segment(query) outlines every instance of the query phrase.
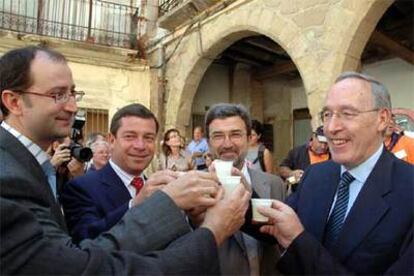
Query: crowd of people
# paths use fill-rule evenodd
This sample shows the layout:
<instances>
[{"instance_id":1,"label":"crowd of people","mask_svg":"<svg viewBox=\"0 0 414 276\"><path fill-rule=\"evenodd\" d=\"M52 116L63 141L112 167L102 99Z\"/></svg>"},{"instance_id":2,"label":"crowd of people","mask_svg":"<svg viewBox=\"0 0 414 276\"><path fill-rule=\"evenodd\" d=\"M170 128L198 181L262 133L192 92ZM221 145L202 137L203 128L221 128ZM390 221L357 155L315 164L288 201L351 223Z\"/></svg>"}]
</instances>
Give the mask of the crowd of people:
<instances>
[{"instance_id":1,"label":"crowd of people","mask_svg":"<svg viewBox=\"0 0 414 276\"><path fill-rule=\"evenodd\" d=\"M136 103L122 107L112 116L109 134L92 133L84 144L92 153L90 161L76 158L71 150L73 142L69 137L78 102L85 93L76 90L71 71L64 56L49 48L30 46L9 51L0 58L0 73L1 111L4 116L0 129L0 190L1 194L0 271L5 274L113 274L269 275L292 274L304 275L325 274L390 274L413 275L413 248L414 142L392 121L390 93L382 83L364 74L351 72L341 74L328 92L321 114L322 126L316 128L306 144L291 149L278 168L274 166L272 152L263 145L263 126L251 117L247 109L241 104L218 103L210 107L205 116L205 126L194 126L192 141L188 145L178 129L165 130L158 155L157 148L160 125L154 114L142 104ZM218 161L231 161L231 175L241 179L233 192L224 189L218 170ZM269 220L260 224L252 218L252 199L271 199L271 205L257 210ZM154 158L157 169L151 174L145 174Z\"/></svg>"}]
</instances>

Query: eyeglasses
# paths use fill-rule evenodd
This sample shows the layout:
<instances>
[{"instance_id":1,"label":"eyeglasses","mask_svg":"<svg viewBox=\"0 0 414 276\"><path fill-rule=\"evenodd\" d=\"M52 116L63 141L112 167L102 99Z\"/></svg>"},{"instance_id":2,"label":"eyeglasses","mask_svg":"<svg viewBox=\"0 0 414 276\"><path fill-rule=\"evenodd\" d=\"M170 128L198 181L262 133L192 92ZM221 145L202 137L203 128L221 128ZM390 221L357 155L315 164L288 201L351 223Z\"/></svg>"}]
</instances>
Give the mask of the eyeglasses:
<instances>
[{"instance_id":1,"label":"eyeglasses","mask_svg":"<svg viewBox=\"0 0 414 276\"><path fill-rule=\"evenodd\" d=\"M235 142L239 142L246 134L245 132L241 131L237 131L226 134L222 132L215 132L211 134L210 133L211 140L215 143L221 143L225 141L226 137L228 137L230 141Z\"/></svg>"},{"instance_id":2,"label":"eyeglasses","mask_svg":"<svg viewBox=\"0 0 414 276\"><path fill-rule=\"evenodd\" d=\"M67 93L66 92L62 93L44 94L36 92L25 91L17 90L13 90L16 92L23 94L29 94L46 97L53 98L57 104L63 104L68 102L71 96L75 99L76 103L77 102L81 101L86 92L82 91L76 91L74 90Z\"/></svg>"},{"instance_id":3,"label":"eyeglasses","mask_svg":"<svg viewBox=\"0 0 414 276\"><path fill-rule=\"evenodd\" d=\"M329 110L325 110L321 112L320 113L320 117L322 122L325 123L330 121L336 113L337 118L344 121L351 121L361 114L365 113L374 112L378 111L380 109L372 109L370 110L363 111L353 110L333 111Z\"/></svg>"}]
</instances>

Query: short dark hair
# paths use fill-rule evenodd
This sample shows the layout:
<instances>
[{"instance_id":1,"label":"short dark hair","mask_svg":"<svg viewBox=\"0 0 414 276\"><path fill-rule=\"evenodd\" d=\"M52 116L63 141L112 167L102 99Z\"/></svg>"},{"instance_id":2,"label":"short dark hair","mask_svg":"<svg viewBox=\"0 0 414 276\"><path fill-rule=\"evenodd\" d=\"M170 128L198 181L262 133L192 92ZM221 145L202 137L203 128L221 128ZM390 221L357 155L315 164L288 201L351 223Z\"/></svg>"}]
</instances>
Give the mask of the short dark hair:
<instances>
[{"instance_id":1,"label":"short dark hair","mask_svg":"<svg viewBox=\"0 0 414 276\"><path fill-rule=\"evenodd\" d=\"M323 126L319 126L319 128L318 126L314 132L313 132L315 136L326 136L324 135Z\"/></svg>"},{"instance_id":2,"label":"short dark hair","mask_svg":"<svg viewBox=\"0 0 414 276\"><path fill-rule=\"evenodd\" d=\"M66 58L61 53L45 47L35 46L27 46L29 47L20 48L12 50L4 54L0 59L0 107L4 117L8 117L9 111L4 105L1 99L1 95L4 90L24 90L28 88L33 84L33 80L31 78L31 65L38 52L43 52L52 60L58 62L66 62Z\"/></svg>"},{"instance_id":3,"label":"short dark hair","mask_svg":"<svg viewBox=\"0 0 414 276\"><path fill-rule=\"evenodd\" d=\"M259 121L254 119L253 121L252 119L252 130L254 130L255 131L257 135L262 135L263 133L263 126Z\"/></svg>"},{"instance_id":4,"label":"short dark hair","mask_svg":"<svg viewBox=\"0 0 414 276\"><path fill-rule=\"evenodd\" d=\"M240 104L220 103L212 106L207 112L205 118L205 125L206 135L209 139L209 126L213 120L218 119L223 119L236 116L240 117L244 122L246 127L247 135L251 135L251 119L250 114L244 106Z\"/></svg>"},{"instance_id":5,"label":"short dark hair","mask_svg":"<svg viewBox=\"0 0 414 276\"><path fill-rule=\"evenodd\" d=\"M110 127L110 131L112 135L116 136L116 134L121 125L121 122L120 122L122 118L131 116L133 117L137 117L145 119L153 119L156 125L156 133L158 133L159 128L159 124L154 114L147 108L143 105L138 103L134 103L123 107L116 112L112 118Z\"/></svg>"},{"instance_id":6,"label":"short dark hair","mask_svg":"<svg viewBox=\"0 0 414 276\"><path fill-rule=\"evenodd\" d=\"M203 127L199 125L198 125L193 128L193 132L197 129L199 129L203 134L204 132Z\"/></svg>"}]
</instances>

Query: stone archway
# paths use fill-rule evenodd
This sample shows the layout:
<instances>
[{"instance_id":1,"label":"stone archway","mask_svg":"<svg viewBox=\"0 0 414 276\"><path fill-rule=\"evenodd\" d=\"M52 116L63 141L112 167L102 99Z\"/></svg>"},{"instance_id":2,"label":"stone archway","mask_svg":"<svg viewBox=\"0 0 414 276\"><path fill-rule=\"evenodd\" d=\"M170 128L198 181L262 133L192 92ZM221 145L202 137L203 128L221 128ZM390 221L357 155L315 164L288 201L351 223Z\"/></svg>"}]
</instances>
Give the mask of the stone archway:
<instances>
[{"instance_id":1,"label":"stone archway","mask_svg":"<svg viewBox=\"0 0 414 276\"><path fill-rule=\"evenodd\" d=\"M327 79L330 86L335 79L342 71L355 70L359 69L361 55L370 37L378 22L395 0L354 1L352 0L347 0L340 6L333 7L329 12L330 15L326 23L330 28L331 32L327 33L326 40L328 43L327 47L336 50L336 58L331 66L326 67L331 70L324 72L329 76ZM344 21L345 18L349 20Z\"/></svg>"},{"instance_id":2,"label":"stone archway","mask_svg":"<svg viewBox=\"0 0 414 276\"><path fill-rule=\"evenodd\" d=\"M248 0L236 2L219 12L205 19L193 27L190 33L186 35L167 65L166 76L168 83L166 88L168 97L165 106L165 122L166 128L175 126L183 131L188 125L191 114L191 105L201 78L215 57L230 45L239 39L256 34L265 35L273 40L286 50L299 71L306 91L308 106L313 119L314 126L318 123L317 114L322 106L327 91L334 81L338 74L346 70L356 70L359 65L360 56L371 33L381 17L394 0L345 0L341 1L331 0L306 1L290 6L289 1L268 0L268 1ZM175 47L173 43L167 47L167 55Z\"/></svg>"},{"instance_id":3,"label":"stone archway","mask_svg":"<svg viewBox=\"0 0 414 276\"><path fill-rule=\"evenodd\" d=\"M177 52L168 65L166 74L168 81L168 98L166 106L166 128L174 126L184 130L190 120L191 112L191 106L199 84L205 72L210 65L214 58L233 43L242 38L254 35L265 35L272 39L287 51L290 56L297 67L301 71L302 58L305 59L309 57L303 53L305 49L302 45L301 41L305 39L300 33L300 29L290 21L285 19L281 15L274 11L254 2L251 2L243 6L238 6L214 17L207 22L199 29L194 31L184 39ZM261 17L261 21L256 19Z\"/></svg>"}]
</instances>

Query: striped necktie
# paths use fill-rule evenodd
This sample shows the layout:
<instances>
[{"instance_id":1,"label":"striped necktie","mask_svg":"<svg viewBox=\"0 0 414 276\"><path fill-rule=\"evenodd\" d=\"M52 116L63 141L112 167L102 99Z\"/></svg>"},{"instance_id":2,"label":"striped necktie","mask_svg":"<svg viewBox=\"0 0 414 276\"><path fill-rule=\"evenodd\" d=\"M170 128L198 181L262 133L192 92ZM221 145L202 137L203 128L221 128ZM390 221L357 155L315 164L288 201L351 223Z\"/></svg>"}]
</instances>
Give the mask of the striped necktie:
<instances>
[{"instance_id":1,"label":"striped necktie","mask_svg":"<svg viewBox=\"0 0 414 276\"><path fill-rule=\"evenodd\" d=\"M49 185L55 198L56 200L57 198L56 177L56 171L55 169L49 160L46 160L41 166L43 170L47 177Z\"/></svg>"},{"instance_id":2,"label":"striped necktie","mask_svg":"<svg viewBox=\"0 0 414 276\"><path fill-rule=\"evenodd\" d=\"M340 232L344 223L346 211L347 211L349 196L349 184L356 179L347 171L343 173L337 189L337 196L335 204L331 214L328 221L326 228L325 241L325 245L328 249L332 249L336 244L337 239Z\"/></svg>"}]
</instances>

